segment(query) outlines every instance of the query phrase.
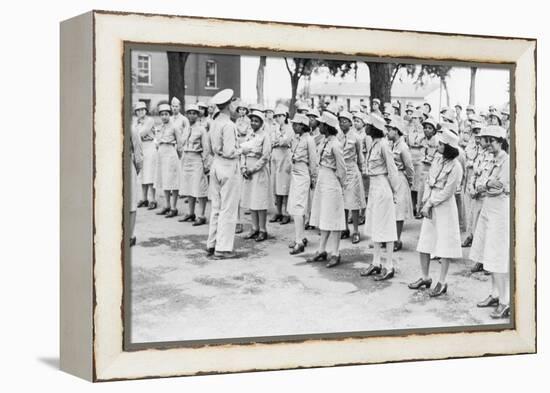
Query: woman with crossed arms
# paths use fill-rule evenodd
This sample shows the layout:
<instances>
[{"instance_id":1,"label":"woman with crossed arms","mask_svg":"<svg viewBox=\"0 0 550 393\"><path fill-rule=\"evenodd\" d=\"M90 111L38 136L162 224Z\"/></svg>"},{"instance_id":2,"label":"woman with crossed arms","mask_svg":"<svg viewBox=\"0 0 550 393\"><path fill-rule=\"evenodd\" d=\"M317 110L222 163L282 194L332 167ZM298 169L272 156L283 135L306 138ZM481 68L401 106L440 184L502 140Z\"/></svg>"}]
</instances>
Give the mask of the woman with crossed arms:
<instances>
[{"instance_id":1,"label":"woman with crossed arms","mask_svg":"<svg viewBox=\"0 0 550 393\"><path fill-rule=\"evenodd\" d=\"M470 253L470 259L477 262L483 263L484 269L492 274L492 292L486 299L477 304L478 307L497 307L489 316L496 319L509 317L510 307L509 246L510 242L509 221L510 166L508 153L507 132L503 127L493 125L486 128L481 134L489 140L489 150L493 153L493 158L484 172L482 186L486 196L483 202Z\"/></svg>"}]
</instances>

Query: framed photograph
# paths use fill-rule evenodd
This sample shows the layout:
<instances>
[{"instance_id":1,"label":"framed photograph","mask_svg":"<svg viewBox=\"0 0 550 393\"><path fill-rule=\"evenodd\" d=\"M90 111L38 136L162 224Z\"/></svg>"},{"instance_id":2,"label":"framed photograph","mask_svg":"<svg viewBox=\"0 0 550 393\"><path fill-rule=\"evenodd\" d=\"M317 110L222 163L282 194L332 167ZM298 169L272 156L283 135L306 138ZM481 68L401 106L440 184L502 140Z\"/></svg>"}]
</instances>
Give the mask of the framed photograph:
<instances>
[{"instance_id":1,"label":"framed photograph","mask_svg":"<svg viewBox=\"0 0 550 393\"><path fill-rule=\"evenodd\" d=\"M513 354L536 353L536 39L495 37L161 15L93 11L61 23L61 369L86 379L100 381Z\"/></svg>"}]
</instances>

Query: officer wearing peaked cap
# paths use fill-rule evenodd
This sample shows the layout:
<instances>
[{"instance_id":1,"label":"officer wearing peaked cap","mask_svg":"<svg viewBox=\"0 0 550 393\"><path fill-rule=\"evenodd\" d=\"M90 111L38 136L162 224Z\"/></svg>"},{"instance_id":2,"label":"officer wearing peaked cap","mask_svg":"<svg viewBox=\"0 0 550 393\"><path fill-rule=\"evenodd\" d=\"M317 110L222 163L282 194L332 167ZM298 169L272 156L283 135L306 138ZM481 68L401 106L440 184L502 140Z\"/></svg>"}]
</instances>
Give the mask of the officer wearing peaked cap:
<instances>
[{"instance_id":1,"label":"officer wearing peaked cap","mask_svg":"<svg viewBox=\"0 0 550 393\"><path fill-rule=\"evenodd\" d=\"M231 120L231 116L236 116L236 106L233 100L233 89L224 89L213 96L211 102L219 108L219 113L212 124L212 128L209 132L211 148L214 156L210 172L210 182L209 195L212 202L207 250L209 255L213 254L215 258L221 259L234 257L234 243L235 231L238 215L238 209L241 192L241 178L239 166L239 157L241 153L238 143L236 126Z\"/></svg>"}]
</instances>

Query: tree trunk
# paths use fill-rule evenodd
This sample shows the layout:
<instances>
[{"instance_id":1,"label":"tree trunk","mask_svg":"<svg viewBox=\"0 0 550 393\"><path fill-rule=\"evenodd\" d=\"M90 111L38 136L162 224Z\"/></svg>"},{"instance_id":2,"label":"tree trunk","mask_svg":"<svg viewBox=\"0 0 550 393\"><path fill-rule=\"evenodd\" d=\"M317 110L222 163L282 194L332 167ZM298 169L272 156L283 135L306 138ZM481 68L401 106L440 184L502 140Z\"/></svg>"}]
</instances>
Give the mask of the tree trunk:
<instances>
[{"instance_id":1,"label":"tree trunk","mask_svg":"<svg viewBox=\"0 0 550 393\"><path fill-rule=\"evenodd\" d=\"M259 60L259 64L257 74L256 86L257 96L257 101L258 103L263 105L264 103L264 77L266 62L266 56L260 56Z\"/></svg>"},{"instance_id":2,"label":"tree trunk","mask_svg":"<svg viewBox=\"0 0 550 393\"><path fill-rule=\"evenodd\" d=\"M450 107L450 97L447 84L445 78L441 78L441 82L442 86L445 91L446 97L446 106L449 107Z\"/></svg>"},{"instance_id":3,"label":"tree trunk","mask_svg":"<svg viewBox=\"0 0 550 393\"><path fill-rule=\"evenodd\" d=\"M477 67L471 67L471 76L469 94L469 104L471 105L475 105L475 89L476 79Z\"/></svg>"},{"instance_id":4,"label":"tree trunk","mask_svg":"<svg viewBox=\"0 0 550 393\"><path fill-rule=\"evenodd\" d=\"M366 62L369 69L370 77L370 95L371 105L374 98L377 98L381 101L382 107L385 102L391 102L391 68L389 63Z\"/></svg>"},{"instance_id":5,"label":"tree trunk","mask_svg":"<svg viewBox=\"0 0 550 393\"><path fill-rule=\"evenodd\" d=\"M181 106L180 110L184 112L185 104L185 66L189 53L185 52L167 52L168 61L169 93L169 100L176 96L181 102Z\"/></svg>"},{"instance_id":6,"label":"tree trunk","mask_svg":"<svg viewBox=\"0 0 550 393\"><path fill-rule=\"evenodd\" d=\"M291 118L293 117L296 109L296 101L297 91L299 80L300 78L295 74L294 73L291 77L291 98L289 108L289 114Z\"/></svg>"}]
</instances>

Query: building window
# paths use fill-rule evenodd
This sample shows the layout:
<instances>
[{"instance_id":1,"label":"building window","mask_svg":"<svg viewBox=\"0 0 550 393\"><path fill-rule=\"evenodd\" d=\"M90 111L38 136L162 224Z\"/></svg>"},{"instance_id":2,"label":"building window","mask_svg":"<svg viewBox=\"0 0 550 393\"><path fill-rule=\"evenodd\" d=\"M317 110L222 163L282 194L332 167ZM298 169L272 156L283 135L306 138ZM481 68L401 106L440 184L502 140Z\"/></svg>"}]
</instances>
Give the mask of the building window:
<instances>
[{"instance_id":1,"label":"building window","mask_svg":"<svg viewBox=\"0 0 550 393\"><path fill-rule=\"evenodd\" d=\"M206 60L206 88L216 89L217 87L217 64L216 62L212 60L208 60L207 62Z\"/></svg>"},{"instance_id":2,"label":"building window","mask_svg":"<svg viewBox=\"0 0 550 393\"><path fill-rule=\"evenodd\" d=\"M152 85L151 78L151 55L138 55L137 60L137 85Z\"/></svg>"}]
</instances>

